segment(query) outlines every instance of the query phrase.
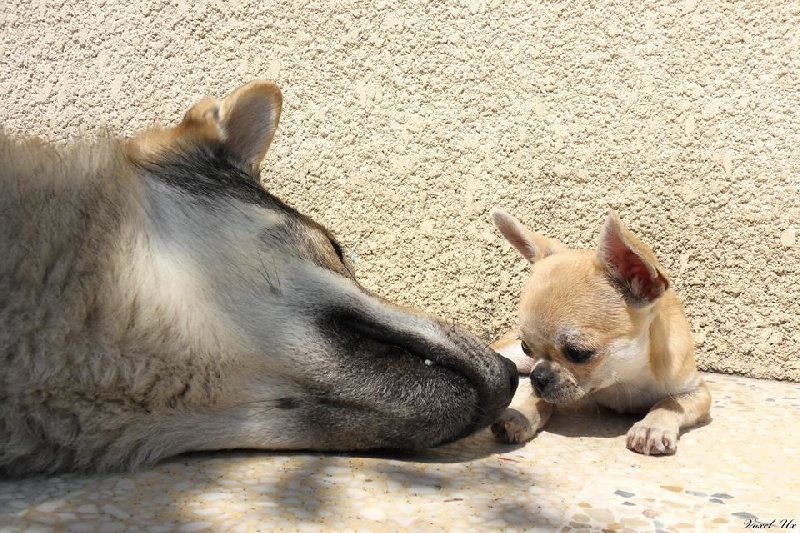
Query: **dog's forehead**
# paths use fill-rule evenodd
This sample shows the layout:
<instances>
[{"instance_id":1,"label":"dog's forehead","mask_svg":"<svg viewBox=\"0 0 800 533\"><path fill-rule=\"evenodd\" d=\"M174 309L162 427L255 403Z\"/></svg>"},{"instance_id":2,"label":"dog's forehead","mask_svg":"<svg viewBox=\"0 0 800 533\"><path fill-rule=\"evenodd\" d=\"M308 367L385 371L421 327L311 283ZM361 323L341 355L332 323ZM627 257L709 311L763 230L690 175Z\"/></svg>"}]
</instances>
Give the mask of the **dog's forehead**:
<instances>
[{"instance_id":1,"label":"dog's forehead","mask_svg":"<svg viewBox=\"0 0 800 533\"><path fill-rule=\"evenodd\" d=\"M521 329L525 338L531 342L552 345L592 345L600 343L625 322L627 316L624 301L608 282L600 265L596 263L592 252L571 251L548 257L535 265L523 292L520 303Z\"/></svg>"},{"instance_id":2,"label":"dog's forehead","mask_svg":"<svg viewBox=\"0 0 800 533\"><path fill-rule=\"evenodd\" d=\"M555 254L544 259L532 266L531 274L522 293L521 302L523 308L533 309L551 316L562 314L573 315L576 309L590 305L607 296L607 291L603 290L604 280L602 272L592 260L583 253L575 251L565 253Z\"/></svg>"}]
</instances>

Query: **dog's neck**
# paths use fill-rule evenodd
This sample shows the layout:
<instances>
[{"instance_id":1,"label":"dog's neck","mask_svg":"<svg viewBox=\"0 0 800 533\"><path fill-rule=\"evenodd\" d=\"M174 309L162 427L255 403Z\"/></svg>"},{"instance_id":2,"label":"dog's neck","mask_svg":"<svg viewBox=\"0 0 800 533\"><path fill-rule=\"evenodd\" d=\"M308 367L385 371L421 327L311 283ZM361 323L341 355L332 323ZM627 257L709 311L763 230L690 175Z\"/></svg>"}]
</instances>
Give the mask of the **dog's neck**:
<instances>
[{"instance_id":1,"label":"dog's neck","mask_svg":"<svg viewBox=\"0 0 800 533\"><path fill-rule=\"evenodd\" d=\"M668 290L654 305L651 323L649 327L650 335L650 367L656 377L669 376L677 378L693 379L694 375L680 376L682 372L687 372L686 368L693 369L694 365L685 365L687 358L693 358L694 345L690 326L683 312L680 301L672 290ZM692 375L697 373L693 370Z\"/></svg>"}]
</instances>

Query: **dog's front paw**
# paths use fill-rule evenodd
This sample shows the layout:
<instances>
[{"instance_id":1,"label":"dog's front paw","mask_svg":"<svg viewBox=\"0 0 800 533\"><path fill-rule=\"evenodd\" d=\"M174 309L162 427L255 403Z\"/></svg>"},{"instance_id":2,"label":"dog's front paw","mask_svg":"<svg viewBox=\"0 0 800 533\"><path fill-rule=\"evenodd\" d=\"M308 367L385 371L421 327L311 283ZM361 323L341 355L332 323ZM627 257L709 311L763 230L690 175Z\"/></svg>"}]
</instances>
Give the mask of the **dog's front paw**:
<instances>
[{"instance_id":1,"label":"dog's front paw","mask_svg":"<svg viewBox=\"0 0 800 533\"><path fill-rule=\"evenodd\" d=\"M642 420L631 427L627 434L626 444L628 449L647 455L665 455L674 454L676 450L678 438L678 430L673 428L654 424L645 420Z\"/></svg>"},{"instance_id":2,"label":"dog's front paw","mask_svg":"<svg viewBox=\"0 0 800 533\"><path fill-rule=\"evenodd\" d=\"M531 439L535 434L536 428L525 415L513 408L509 408L504 411L496 422L491 426L491 430L498 441L505 443L521 443Z\"/></svg>"}]
</instances>

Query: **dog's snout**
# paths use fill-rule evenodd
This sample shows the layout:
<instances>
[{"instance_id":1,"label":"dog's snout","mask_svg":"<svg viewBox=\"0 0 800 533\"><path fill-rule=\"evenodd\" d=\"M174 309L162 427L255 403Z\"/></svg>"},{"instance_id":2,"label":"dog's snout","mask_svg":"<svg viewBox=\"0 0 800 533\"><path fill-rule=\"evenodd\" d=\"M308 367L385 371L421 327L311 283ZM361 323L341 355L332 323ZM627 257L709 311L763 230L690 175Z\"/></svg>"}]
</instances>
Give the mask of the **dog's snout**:
<instances>
[{"instance_id":1,"label":"dog's snout","mask_svg":"<svg viewBox=\"0 0 800 533\"><path fill-rule=\"evenodd\" d=\"M502 359L508 370L510 375L509 384L510 395L513 396L518 388L519 381L518 370L515 363L508 359L503 357Z\"/></svg>"},{"instance_id":2,"label":"dog's snout","mask_svg":"<svg viewBox=\"0 0 800 533\"><path fill-rule=\"evenodd\" d=\"M541 396L543 392L549 384L552 378L552 374L544 365L538 365L531 374L531 379L534 389L539 396Z\"/></svg>"}]
</instances>

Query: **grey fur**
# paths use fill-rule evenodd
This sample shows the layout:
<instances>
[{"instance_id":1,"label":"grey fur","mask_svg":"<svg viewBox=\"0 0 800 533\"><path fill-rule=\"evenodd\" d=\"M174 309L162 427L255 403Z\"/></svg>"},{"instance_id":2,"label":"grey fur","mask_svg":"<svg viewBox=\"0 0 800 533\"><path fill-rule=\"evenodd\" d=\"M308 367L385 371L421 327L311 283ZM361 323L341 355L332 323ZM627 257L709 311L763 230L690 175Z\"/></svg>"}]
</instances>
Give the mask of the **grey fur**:
<instances>
[{"instance_id":1,"label":"grey fur","mask_svg":"<svg viewBox=\"0 0 800 533\"><path fill-rule=\"evenodd\" d=\"M516 369L468 333L436 319L391 305L360 287L331 233L260 189L249 172L261 159L239 161L230 154L264 154L250 145L238 151L224 144L244 139L240 130L237 134L173 145L146 158L132 157L129 140L106 140L59 151L31 142L19 143L0 135L0 420L0 475L138 469L184 451L230 448L339 451L424 448L457 439L488 425L508 404L516 386ZM260 127L272 139L279 112L278 100L271 129Z\"/></svg>"}]
</instances>

